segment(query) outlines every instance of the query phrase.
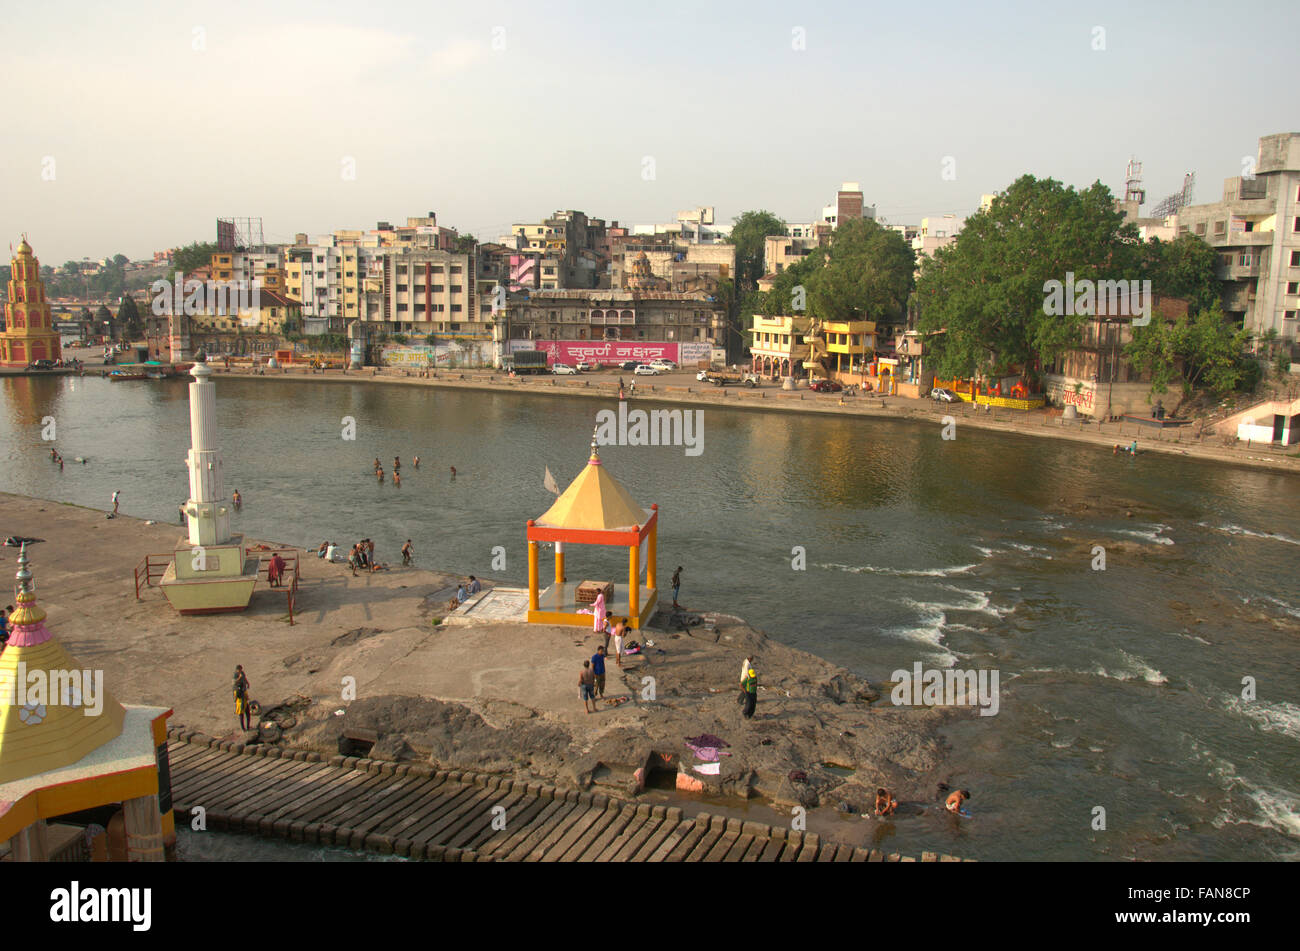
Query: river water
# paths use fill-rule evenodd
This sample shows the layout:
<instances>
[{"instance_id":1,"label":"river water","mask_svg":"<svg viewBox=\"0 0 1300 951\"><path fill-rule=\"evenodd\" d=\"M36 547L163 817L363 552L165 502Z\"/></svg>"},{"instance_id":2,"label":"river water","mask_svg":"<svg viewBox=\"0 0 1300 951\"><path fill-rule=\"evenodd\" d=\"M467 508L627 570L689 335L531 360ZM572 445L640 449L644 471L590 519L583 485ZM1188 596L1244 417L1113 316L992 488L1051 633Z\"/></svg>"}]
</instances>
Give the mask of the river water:
<instances>
[{"instance_id":1,"label":"river water","mask_svg":"<svg viewBox=\"0 0 1300 951\"><path fill-rule=\"evenodd\" d=\"M880 825L876 841L889 850L914 855L927 848L980 859L1293 859L1300 856L1300 535L1299 478L1157 454L1118 457L1094 446L962 428L947 442L936 424L705 408L703 452L689 457L681 447L606 446L601 456L637 499L661 506L660 576L683 565L682 604L741 616L782 640L882 681L913 665L999 671L998 715L963 718L949 728L951 783L973 791L969 821L929 814ZM382 560L396 561L401 543L411 537L421 566L526 582L524 522L549 507L544 468L564 487L586 462L598 401L384 385L220 379L218 405L228 487L246 498L234 526L250 535L305 545L373 537ZM127 515L173 521L187 492L188 405L185 381L118 383L88 378L6 378L0 388L0 489L106 509L116 488ZM622 579L626 554L582 547L569 553L570 574ZM53 416L66 471L53 467L40 429ZM403 486L375 482L374 457L391 473L394 454L402 457ZM496 546L506 549L506 570L491 567ZM341 438L347 416L356 419L356 440Z\"/></svg>"}]
</instances>

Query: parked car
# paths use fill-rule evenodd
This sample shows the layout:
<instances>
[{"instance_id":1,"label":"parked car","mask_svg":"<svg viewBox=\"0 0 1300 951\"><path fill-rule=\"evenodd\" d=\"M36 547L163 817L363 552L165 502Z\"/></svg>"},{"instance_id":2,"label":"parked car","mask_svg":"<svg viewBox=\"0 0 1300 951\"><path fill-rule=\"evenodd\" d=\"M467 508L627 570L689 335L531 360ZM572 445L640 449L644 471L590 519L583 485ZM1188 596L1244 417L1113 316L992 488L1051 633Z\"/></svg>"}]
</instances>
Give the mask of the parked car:
<instances>
[{"instance_id":1,"label":"parked car","mask_svg":"<svg viewBox=\"0 0 1300 951\"><path fill-rule=\"evenodd\" d=\"M931 399L937 402L950 403L955 403L960 402L960 398L951 390L944 388L936 387L930 393Z\"/></svg>"},{"instance_id":2,"label":"parked car","mask_svg":"<svg viewBox=\"0 0 1300 951\"><path fill-rule=\"evenodd\" d=\"M657 358L649 362L649 364L665 372L677 370L677 364L672 360L665 358Z\"/></svg>"},{"instance_id":3,"label":"parked car","mask_svg":"<svg viewBox=\"0 0 1300 951\"><path fill-rule=\"evenodd\" d=\"M563 363L555 363L552 368L552 373L556 375L576 375L578 371L573 367Z\"/></svg>"},{"instance_id":4,"label":"parked car","mask_svg":"<svg viewBox=\"0 0 1300 951\"><path fill-rule=\"evenodd\" d=\"M635 366L634 373L636 375L660 375L660 370L655 366L648 364L640 364Z\"/></svg>"},{"instance_id":5,"label":"parked car","mask_svg":"<svg viewBox=\"0 0 1300 951\"><path fill-rule=\"evenodd\" d=\"M823 392L830 393L839 392L844 388L841 384L829 380L819 379L811 382L809 388L815 392Z\"/></svg>"},{"instance_id":6,"label":"parked car","mask_svg":"<svg viewBox=\"0 0 1300 951\"><path fill-rule=\"evenodd\" d=\"M635 368L640 365L638 361L632 360L624 361L619 364L619 369L624 370L631 370L635 371Z\"/></svg>"},{"instance_id":7,"label":"parked car","mask_svg":"<svg viewBox=\"0 0 1300 951\"><path fill-rule=\"evenodd\" d=\"M598 368L597 366L584 360L580 360L575 365L575 369L580 372L592 371Z\"/></svg>"},{"instance_id":8,"label":"parked car","mask_svg":"<svg viewBox=\"0 0 1300 951\"><path fill-rule=\"evenodd\" d=\"M708 381L709 371L704 369L697 371L696 379L697 381L704 382Z\"/></svg>"},{"instance_id":9,"label":"parked car","mask_svg":"<svg viewBox=\"0 0 1300 951\"><path fill-rule=\"evenodd\" d=\"M38 370L51 370L55 369L55 363L47 358L30 362L27 369Z\"/></svg>"}]
</instances>

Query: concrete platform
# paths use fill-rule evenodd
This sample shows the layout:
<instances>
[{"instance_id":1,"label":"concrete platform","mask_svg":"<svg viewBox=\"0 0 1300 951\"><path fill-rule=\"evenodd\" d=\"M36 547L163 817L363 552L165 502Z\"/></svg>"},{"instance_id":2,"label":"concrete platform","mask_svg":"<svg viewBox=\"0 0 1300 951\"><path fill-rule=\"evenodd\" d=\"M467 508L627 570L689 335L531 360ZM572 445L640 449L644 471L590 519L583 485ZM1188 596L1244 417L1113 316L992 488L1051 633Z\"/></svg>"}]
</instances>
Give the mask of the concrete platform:
<instances>
[{"instance_id":1,"label":"concrete platform","mask_svg":"<svg viewBox=\"0 0 1300 951\"><path fill-rule=\"evenodd\" d=\"M578 602L576 596L579 581L549 586L539 594L538 611L527 611L527 620L532 623L559 624L592 627L591 604ZM639 610L633 613L629 599L627 585L615 584L613 598L606 601L606 609L615 617L627 617L632 628L637 629L646 626L657 610L658 591L653 588L640 588L639 593ZM584 607L588 613L579 613Z\"/></svg>"},{"instance_id":2,"label":"concrete platform","mask_svg":"<svg viewBox=\"0 0 1300 951\"><path fill-rule=\"evenodd\" d=\"M498 586L486 589L471 597L459 608L444 619L443 623L500 622L526 622L528 610L528 590L524 588Z\"/></svg>"}]
</instances>

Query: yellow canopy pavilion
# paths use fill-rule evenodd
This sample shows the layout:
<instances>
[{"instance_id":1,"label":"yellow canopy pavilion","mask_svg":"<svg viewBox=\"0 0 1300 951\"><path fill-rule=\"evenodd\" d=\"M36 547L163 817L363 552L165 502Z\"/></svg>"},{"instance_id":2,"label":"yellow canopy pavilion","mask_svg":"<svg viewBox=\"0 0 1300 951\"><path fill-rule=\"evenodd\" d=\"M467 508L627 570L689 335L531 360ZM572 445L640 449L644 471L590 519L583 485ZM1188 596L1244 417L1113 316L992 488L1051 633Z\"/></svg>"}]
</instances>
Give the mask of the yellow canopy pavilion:
<instances>
[{"instance_id":1,"label":"yellow canopy pavilion","mask_svg":"<svg viewBox=\"0 0 1300 951\"><path fill-rule=\"evenodd\" d=\"M630 626L639 629L647 623L657 609L657 504L643 509L602 463L594 436L588 464L540 519L528 520L529 597L528 622L592 626L591 604L578 601L578 584L569 584L565 574L565 543L620 546L628 548L628 574L626 586L614 585L613 597L606 600L606 609L616 617L626 617ZM555 543L555 584L539 591L539 546L542 541ZM646 548L645 586L642 590L640 556L643 544ZM579 613L585 605L588 613Z\"/></svg>"},{"instance_id":2,"label":"yellow canopy pavilion","mask_svg":"<svg viewBox=\"0 0 1300 951\"><path fill-rule=\"evenodd\" d=\"M122 803L129 861L163 861L165 839L175 838L166 750L166 720L172 711L164 707L122 706L103 686L102 672L83 668L59 643L44 624L46 613L37 605L25 544L20 551L15 611L10 616L10 637L0 654L0 845L8 841L13 859L40 862L49 858L47 821L66 814Z\"/></svg>"}]
</instances>

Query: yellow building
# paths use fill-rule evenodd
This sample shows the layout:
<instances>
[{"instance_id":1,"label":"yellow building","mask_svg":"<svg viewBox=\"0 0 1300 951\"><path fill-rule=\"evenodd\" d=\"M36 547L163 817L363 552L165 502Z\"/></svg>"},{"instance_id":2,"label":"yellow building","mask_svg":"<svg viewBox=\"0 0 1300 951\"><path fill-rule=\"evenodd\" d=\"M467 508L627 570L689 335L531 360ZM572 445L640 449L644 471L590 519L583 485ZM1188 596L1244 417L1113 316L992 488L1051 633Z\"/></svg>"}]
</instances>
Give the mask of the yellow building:
<instances>
[{"instance_id":1,"label":"yellow building","mask_svg":"<svg viewBox=\"0 0 1300 951\"><path fill-rule=\"evenodd\" d=\"M876 324L872 321L827 321L813 320L804 339L809 345L809 353L804 365L813 377L831 379L844 379L850 382L865 374L866 367L874 360L876 345Z\"/></svg>"},{"instance_id":2,"label":"yellow building","mask_svg":"<svg viewBox=\"0 0 1300 951\"><path fill-rule=\"evenodd\" d=\"M11 263L11 276L7 287L8 298L6 330L0 334L0 366L23 367L36 360L61 360L61 336L54 328L50 305L46 299L44 283L40 276L40 266L24 236Z\"/></svg>"},{"instance_id":3,"label":"yellow building","mask_svg":"<svg viewBox=\"0 0 1300 951\"><path fill-rule=\"evenodd\" d=\"M809 345L804 341L811 322L810 317L793 315L779 316L753 315L751 352L753 372L768 379L791 377L799 378L804 375L804 362L809 352Z\"/></svg>"},{"instance_id":4,"label":"yellow building","mask_svg":"<svg viewBox=\"0 0 1300 951\"><path fill-rule=\"evenodd\" d=\"M103 685L103 672L84 668L57 642L45 624L46 614L37 604L25 546L20 550L15 610L10 616L10 637L0 656L0 841L14 861L44 861L50 859L49 821L68 814L121 803L125 827L127 859L131 861L163 861L165 841L174 839L167 754L166 721L173 711L163 707L122 706Z\"/></svg>"}]
</instances>

